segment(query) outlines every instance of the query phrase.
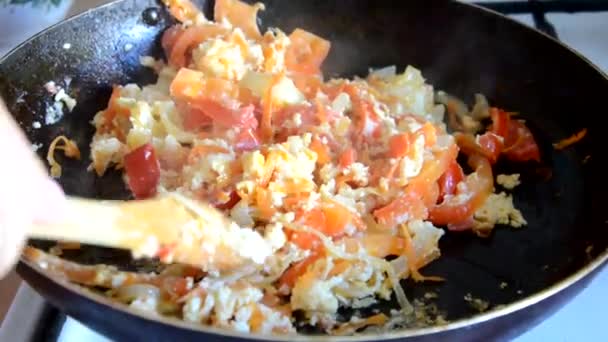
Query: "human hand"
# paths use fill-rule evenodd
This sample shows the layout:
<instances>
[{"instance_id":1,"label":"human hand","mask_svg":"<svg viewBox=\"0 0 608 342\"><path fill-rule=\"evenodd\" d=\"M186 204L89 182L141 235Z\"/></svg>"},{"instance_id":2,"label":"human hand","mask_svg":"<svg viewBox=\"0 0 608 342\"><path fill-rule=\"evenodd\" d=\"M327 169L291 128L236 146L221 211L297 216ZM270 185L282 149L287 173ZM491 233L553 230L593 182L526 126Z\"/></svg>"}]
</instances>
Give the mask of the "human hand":
<instances>
[{"instance_id":1,"label":"human hand","mask_svg":"<svg viewBox=\"0 0 608 342\"><path fill-rule=\"evenodd\" d=\"M28 227L34 222L38 221L47 222L55 220L62 214L65 200L63 192L56 182L52 180L38 157L33 153L31 145L6 108L4 103L0 100L0 165L0 278L7 274L18 259L26 239Z\"/></svg>"}]
</instances>

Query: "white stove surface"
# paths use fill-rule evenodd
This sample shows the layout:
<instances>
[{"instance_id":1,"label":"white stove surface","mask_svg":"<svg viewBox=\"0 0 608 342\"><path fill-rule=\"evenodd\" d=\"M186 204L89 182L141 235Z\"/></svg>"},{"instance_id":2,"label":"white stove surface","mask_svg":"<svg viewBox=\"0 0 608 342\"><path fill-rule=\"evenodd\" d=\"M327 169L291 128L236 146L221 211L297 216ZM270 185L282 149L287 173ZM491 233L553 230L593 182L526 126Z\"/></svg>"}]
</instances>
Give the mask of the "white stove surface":
<instances>
[{"instance_id":1,"label":"white stove surface","mask_svg":"<svg viewBox=\"0 0 608 342\"><path fill-rule=\"evenodd\" d=\"M513 341L516 342L533 342L542 341L561 342L580 341L593 342L608 341L608 332L605 326L608 315L608 267L595 278L594 281L579 296L554 315L533 329ZM555 27L560 39L583 54L604 71L608 71L608 40L605 35L608 30L608 13L584 14L550 14L546 17ZM110 340L90 330L72 318L68 318L62 329L58 341L63 342L81 341L98 342L109 342ZM532 25L532 18L528 15L520 15L512 17L528 25ZM14 321L22 320L15 315L11 316L9 311L9 316ZM0 330L0 340L5 340L3 333L7 331ZM35 295L27 293L28 302ZM87 1L77 1L78 6ZM38 305L41 299L33 299ZM96 3L105 2L97 0ZM13 341L21 340L12 338Z\"/></svg>"}]
</instances>

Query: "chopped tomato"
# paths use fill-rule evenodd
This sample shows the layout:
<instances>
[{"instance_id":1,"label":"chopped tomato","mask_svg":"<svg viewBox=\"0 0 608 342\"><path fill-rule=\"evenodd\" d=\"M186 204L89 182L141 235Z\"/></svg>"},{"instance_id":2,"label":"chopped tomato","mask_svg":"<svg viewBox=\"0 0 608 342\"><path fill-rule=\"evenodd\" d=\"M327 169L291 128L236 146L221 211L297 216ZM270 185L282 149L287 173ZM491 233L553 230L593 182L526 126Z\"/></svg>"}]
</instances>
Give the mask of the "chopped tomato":
<instances>
[{"instance_id":1,"label":"chopped tomato","mask_svg":"<svg viewBox=\"0 0 608 342\"><path fill-rule=\"evenodd\" d=\"M306 226L322 233L331 238L335 238L343 235L347 226L351 224L360 229L365 229L365 226L361 218L339 203L329 203L308 211L300 210L296 216L297 220ZM313 249L321 243L319 239L314 233L296 231L292 231L288 235L289 240L303 249Z\"/></svg>"},{"instance_id":2,"label":"chopped tomato","mask_svg":"<svg viewBox=\"0 0 608 342\"><path fill-rule=\"evenodd\" d=\"M497 160L503 149L503 141L501 137L491 132L487 132L478 137L478 143L485 153L486 158L488 158L491 163L495 163Z\"/></svg>"},{"instance_id":3,"label":"chopped tomato","mask_svg":"<svg viewBox=\"0 0 608 342\"><path fill-rule=\"evenodd\" d=\"M293 264L283 273L279 280L279 284L278 288L285 286L289 288L293 288L297 279L307 271L308 267L325 255L323 252L318 250L314 250L307 258L303 260Z\"/></svg>"},{"instance_id":4,"label":"chopped tomato","mask_svg":"<svg viewBox=\"0 0 608 342\"><path fill-rule=\"evenodd\" d=\"M339 163L340 167L345 168L349 166L355 162L356 158L356 151L351 147L347 148L344 152L343 151L339 158Z\"/></svg>"},{"instance_id":5,"label":"chopped tomato","mask_svg":"<svg viewBox=\"0 0 608 342\"><path fill-rule=\"evenodd\" d=\"M295 73L311 75L319 74L321 65L327 56L331 46L330 42L304 30L298 28L289 35L290 43L285 54L285 62L287 69Z\"/></svg>"},{"instance_id":6,"label":"chopped tomato","mask_svg":"<svg viewBox=\"0 0 608 342\"><path fill-rule=\"evenodd\" d=\"M175 38L169 57L168 55L169 64L179 68L187 66L189 62L191 50L204 41L208 39L227 34L230 31L225 27L217 25L193 25L178 33L173 31L171 34L175 34ZM167 38L167 43L174 39Z\"/></svg>"},{"instance_id":7,"label":"chopped tomato","mask_svg":"<svg viewBox=\"0 0 608 342\"><path fill-rule=\"evenodd\" d=\"M312 75L295 73L290 75L291 80L293 81L297 89L303 93L307 99L313 99L317 92L321 87L323 83L321 77L318 75Z\"/></svg>"},{"instance_id":8,"label":"chopped tomato","mask_svg":"<svg viewBox=\"0 0 608 342\"><path fill-rule=\"evenodd\" d=\"M229 210L233 208L241 199L236 191L232 191L228 200L227 202L221 203L214 204L214 205L217 209L224 210Z\"/></svg>"},{"instance_id":9,"label":"chopped tomato","mask_svg":"<svg viewBox=\"0 0 608 342\"><path fill-rule=\"evenodd\" d=\"M234 109L228 108L219 103L212 100L202 99L192 103L191 105L193 109L197 110L196 113L201 113L211 118L213 122L225 127L230 127L235 126L247 129L253 129L257 128L258 124L254 114L254 106L250 105Z\"/></svg>"},{"instance_id":10,"label":"chopped tomato","mask_svg":"<svg viewBox=\"0 0 608 342\"><path fill-rule=\"evenodd\" d=\"M435 158L434 158L425 162L420 173L410 181L410 187L416 187L420 189L428 188L432 184L436 182L445 172L451 163L454 162L458 154L458 148L456 145L452 145L445 150L435 153Z\"/></svg>"},{"instance_id":11,"label":"chopped tomato","mask_svg":"<svg viewBox=\"0 0 608 342\"><path fill-rule=\"evenodd\" d=\"M258 148L260 144L260 140L256 132L251 128L246 129L242 129L238 135L235 144L235 151L250 151L254 150Z\"/></svg>"},{"instance_id":12,"label":"chopped tomato","mask_svg":"<svg viewBox=\"0 0 608 342\"><path fill-rule=\"evenodd\" d=\"M182 34L184 30L183 26L179 25L173 25L163 33L161 41L161 45L165 53L165 56L170 56L174 46L177 40Z\"/></svg>"},{"instance_id":13,"label":"chopped tomato","mask_svg":"<svg viewBox=\"0 0 608 342\"><path fill-rule=\"evenodd\" d=\"M470 134L456 134L456 140L463 153L470 156L474 154L479 154L488 159L491 163L495 163L503 149L503 142L501 137L491 132L487 132L475 138Z\"/></svg>"},{"instance_id":14,"label":"chopped tomato","mask_svg":"<svg viewBox=\"0 0 608 342\"><path fill-rule=\"evenodd\" d=\"M457 195L465 195L464 200L458 196L448 197L441 203L431 208L429 212L429 219L433 224L440 225L456 224L466 220L481 206L489 195L493 190L493 178L491 166L487 159L479 155L472 155L469 159L469 164L477 170L472 174L466 177L464 181L463 192L457 191Z\"/></svg>"},{"instance_id":15,"label":"chopped tomato","mask_svg":"<svg viewBox=\"0 0 608 342\"><path fill-rule=\"evenodd\" d=\"M505 111L494 107L490 108L490 113L492 124L490 131L495 134L504 138L506 138L508 133L510 117Z\"/></svg>"},{"instance_id":16,"label":"chopped tomato","mask_svg":"<svg viewBox=\"0 0 608 342\"><path fill-rule=\"evenodd\" d=\"M108 106L104 113L104 126L102 127L102 131L107 132L114 131L118 136L119 140L124 141L124 135L121 130L115 130L116 125L115 120L118 117L128 117L130 114L130 109L123 107L118 104L118 100L121 95L122 86L113 86L112 94L108 102Z\"/></svg>"},{"instance_id":17,"label":"chopped tomato","mask_svg":"<svg viewBox=\"0 0 608 342\"><path fill-rule=\"evenodd\" d=\"M210 126L213 122L213 120L203 112L188 105L184 103L176 103L177 107L181 115L182 119L182 125L185 130L190 131L196 131L200 128Z\"/></svg>"},{"instance_id":18,"label":"chopped tomato","mask_svg":"<svg viewBox=\"0 0 608 342\"><path fill-rule=\"evenodd\" d=\"M154 147L149 143L144 145L143 145L124 156L124 164L128 180L129 187L137 199L147 198L154 196L160 179L160 165L155 153Z\"/></svg>"},{"instance_id":19,"label":"chopped tomato","mask_svg":"<svg viewBox=\"0 0 608 342\"><path fill-rule=\"evenodd\" d=\"M367 101L359 100L353 102L353 110L355 114L358 118L357 125L356 123L358 137L361 138L372 136L377 132L379 132L379 123L378 118L371 103Z\"/></svg>"},{"instance_id":20,"label":"chopped tomato","mask_svg":"<svg viewBox=\"0 0 608 342\"><path fill-rule=\"evenodd\" d=\"M498 108L491 108L490 112L492 121L491 132L504 138L504 146L503 153L509 160L523 162L532 160L536 161L540 161L540 152L537 144L532 134L527 126L520 121L511 119L508 113Z\"/></svg>"},{"instance_id":21,"label":"chopped tomato","mask_svg":"<svg viewBox=\"0 0 608 342\"><path fill-rule=\"evenodd\" d=\"M448 167L445 173L440 177L438 182L439 186L440 193L439 197L439 201L442 201L445 196L454 194L456 190L457 184L461 182L464 178L464 173L462 169L456 160L453 160Z\"/></svg>"},{"instance_id":22,"label":"chopped tomato","mask_svg":"<svg viewBox=\"0 0 608 342\"><path fill-rule=\"evenodd\" d=\"M286 228L286 235L288 240L297 246L301 249L306 250L311 250L316 249L320 245L320 241L318 237L312 233L300 231L294 231Z\"/></svg>"},{"instance_id":23,"label":"chopped tomato","mask_svg":"<svg viewBox=\"0 0 608 342\"><path fill-rule=\"evenodd\" d=\"M158 250L156 254L158 258L162 261L167 259L170 255L172 255L177 245L176 243L171 243L173 244L165 245L161 245Z\"/></svg>"},{"instance_id":24,"label":"chopped tomato","mask_svg":"<svg viewBox=\"0 0 608 342\"><path fill-rule=\"evenodd\" d=\"M398 197L385 206L375 210L373 214L381 224L386 225L390 229L396 225L413 219L425 219L428 213L427 208L422 197L414 191L408 187L405 194L402 196Z\"/></svg>"},{"instance_id":25,"label":"chopped tomato","mask_svg":"<svg viewBox=\"0 0 608 342\"><path fill-rule=\"evenodd\" d=\"M225 19L232 24L232 25L241 29L245 35L253 39L259 40L262 36L257 25L257 12L263 7L258 4L250 5L244 2L236 0L216 0L214 10L214 20L216 23L220 23Z\"/></svg>"},{"instance_id":26,"label":"chopped tomato","mask_svg":"<svg viewBox=\"0 0 608 342\"><path fill-rule=\"evenodd\" d=\"M329 236L335 237L343 234L345 229L347 225L353 221L354 214L344 206L337 204L331 204L323 207L323 213L325 217L325 226L323 230L323 233Z\"/></svg>"},{"instance_id":27,"label":"chopped tomato","mask_svg":"<svg viewBox=\"0 0 608 342\"><path fill-rule=\"evenodd\" d=\"M407 133L401 133L392 136L389 140L389 151L388 156L392 158L399 158L408 155L410 148L410 142L411 136Z\"/></svg>"},{"instance_id":28,"label":"chopped tomato","mask_svg":"<svg viewBox=\"0 0 608 342\"><path fill-rule=\"evenodd\" d=\"M515 120L510 120L509 125L508 135L505 141L505 147L503 151L504 155L509 159L513 161L523 162L528 161L540 161L540 152L537 144L531 132L526 125L519 121Z\"/></svg>"},{"instance_id":29,"label":"chopped tomato","mask_svg":"<svg viewBox=\"0 0 608 342\"><path fill-rule=\"evenodd\" d=\"M164 2L169 9L172 16L181 22L194 21L196 20L197 16L201 14L198 8L189 0L164 0Z\"/></svg>"}]
</instances>

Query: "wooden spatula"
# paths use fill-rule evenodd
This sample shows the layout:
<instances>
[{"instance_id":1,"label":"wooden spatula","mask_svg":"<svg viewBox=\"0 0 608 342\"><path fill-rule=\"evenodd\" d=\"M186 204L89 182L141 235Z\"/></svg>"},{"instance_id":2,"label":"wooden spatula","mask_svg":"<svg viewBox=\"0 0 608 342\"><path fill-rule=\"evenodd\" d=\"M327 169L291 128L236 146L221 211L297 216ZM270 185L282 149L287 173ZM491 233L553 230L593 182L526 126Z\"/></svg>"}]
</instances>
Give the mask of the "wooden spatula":
<instances>
[{"instance_id":1,"label":"wooden spatula","mask_svg":"<svg viewBox=\"0 0 608 342\"><path fill-rule=\"evenodd\" d=\"M31 227L29 237L37 239L68 241L131 250L135 257L158 257L164 263L177 262L200 266L205 271L232 269L246 262L263 263L264 259L272 252L260 234L250 229L242 229L232 222L222 213L210 205L193 201L178 195L168 195L148 200L126 201L107 201L72 198L68 199L68 215L63 221L51 224L36 224Z\"/></svg>"}]
</instances>

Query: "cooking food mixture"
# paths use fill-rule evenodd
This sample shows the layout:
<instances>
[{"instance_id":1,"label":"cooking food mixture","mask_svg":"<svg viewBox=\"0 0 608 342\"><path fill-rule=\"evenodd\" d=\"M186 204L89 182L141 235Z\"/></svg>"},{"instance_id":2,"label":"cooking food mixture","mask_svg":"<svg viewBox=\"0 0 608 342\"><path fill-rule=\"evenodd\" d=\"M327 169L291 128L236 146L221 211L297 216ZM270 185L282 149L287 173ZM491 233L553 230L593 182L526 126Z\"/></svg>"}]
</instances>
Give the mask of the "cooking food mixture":
<instances>
[{"instance_id":1,"label":"cooking food mixture","mask_svg":"<svg viewBox=\"0 0 608 342\"><path fill-rule=\"evenodd\" d=\"M529 129L511 113L489 106L485 98L478 94L472 111L462 102L432 88L412 65L401 72L393 66L371 71L366 78L325 80L320 69L330 50L330 42L301 28L287 34L277 29L260 32L255 19L262 5L250 5L234 0L216 0L214 21L210 21L188 1L165 1L179 23L165 31L162 40L167 62L143 56L140 62L158 72L158 83L141 87L135 84L115 85L108 107L93 118L96 132L91 144L92 170L102 177L109 168L123 169L126 183L137 199L176 193L187 198L208 201L226 213L243 231L260 238L248 240L223 241L224 246L251 256L251 263L236 269L203 270L192 266L172 264L159 274L127 273L108 266L83 266L29 248L25 255L77 283L107 289L108 296L151 314L177 317L186 321L257 333L292 333L296 331L294 316L331 334L349 334L367 326L383 326L414 311L398 282L409 277L417 281L443 281L438 277L421 274L421 268L440 256L439 241L446 231L471 231L482 237L490 234L496 223L520 227L527 223L506 192L495 193L492 165L501 157L516 162L539 161L539 150ZM340 321L338 308L365 308L394 295L401 308L390 317L382 313ZM499 175L496 180L507 190L519 185L519 175ZM171 260L171 246L160 246L158 258ZM269 256L256 259L255 253L267 252Z\"/></svg>"}]
</instances>

